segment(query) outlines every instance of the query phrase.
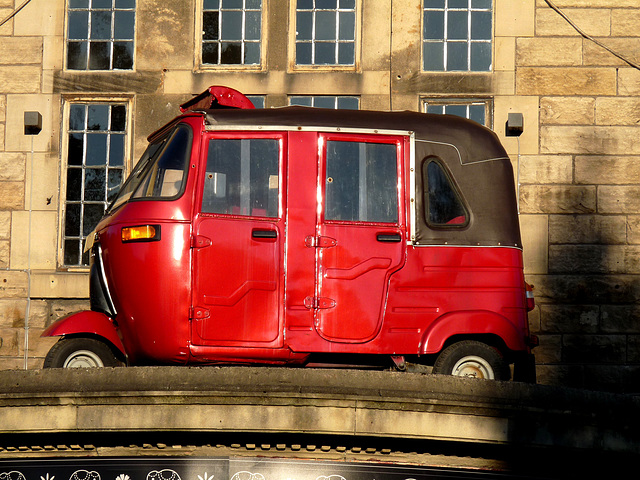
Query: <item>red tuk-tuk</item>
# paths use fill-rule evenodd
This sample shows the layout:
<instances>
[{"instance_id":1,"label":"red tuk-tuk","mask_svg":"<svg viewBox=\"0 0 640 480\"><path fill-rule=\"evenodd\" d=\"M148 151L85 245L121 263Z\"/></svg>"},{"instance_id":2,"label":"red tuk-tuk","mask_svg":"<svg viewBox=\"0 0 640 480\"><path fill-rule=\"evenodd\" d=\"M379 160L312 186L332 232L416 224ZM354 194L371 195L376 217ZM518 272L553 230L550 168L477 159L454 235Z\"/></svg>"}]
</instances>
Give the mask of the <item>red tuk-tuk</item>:
<instances>
[{"instance_id":1,"label":"red tuk-tuk","mask_svg":"<svg viewBox=\"0 0 640 480\"><path fill-rule=\"evenodd\" d=\"M493 131L463 118L407 112L344 111L297 107L256 110L242 93L223 87L213 87L182 106L183 114L149 136L149 146L87 242L91 250L90 291L91 310L71 314L48 327L42 336L62 336L46 356L44 367L181 364L386 365L402 369L414 364L433 366L434 373L509 380L513 362L515 379L536 381L532 349L538 340L529 333L527 315L534 301L525 279L512 165Z\"/></svg>"}]
</instances>

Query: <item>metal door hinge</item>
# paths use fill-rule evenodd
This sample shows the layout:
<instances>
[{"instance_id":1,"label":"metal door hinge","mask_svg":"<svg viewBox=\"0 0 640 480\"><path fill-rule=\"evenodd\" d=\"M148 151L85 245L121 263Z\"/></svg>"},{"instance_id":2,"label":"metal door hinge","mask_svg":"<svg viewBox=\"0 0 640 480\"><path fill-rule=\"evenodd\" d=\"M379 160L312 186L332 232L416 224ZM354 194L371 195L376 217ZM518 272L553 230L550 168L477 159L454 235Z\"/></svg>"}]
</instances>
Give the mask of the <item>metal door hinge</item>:
<instances>
[{"instance_id":1,"label":"metal door hinge","mask_svg":"<svg viewBox=\"0 0 640 480\"><path fill-rule=\"evenodd\" d=\"M326 297L317 297L307 296L304 301L304 306L309 309L326 309L335 307L336 303L333 299Z\"/></svg>"},{"instance_id":2,"label":"metal door hinge","mask_svg":"<svg viewBox=\"0 0 640 480\"><path fill-rule=\"evenodd\" d=\"M330 237L324 236L316 236L310 235L305 238L305 246L308 247L326 248L335 246L337 243L336 239Z\"/></svg>"},{"instance_id":3,"label":"metal door hinge","mask_svg":"<svg viewBox=\"0 0 640 480\"><path fill-rule=\"evenodd\" d=\"M189 314L189 318L195 320L199 320L207 318L209 318L211 312L207 309L202 307L191 307L190 310Z\"/></svg>"}]
</instances>

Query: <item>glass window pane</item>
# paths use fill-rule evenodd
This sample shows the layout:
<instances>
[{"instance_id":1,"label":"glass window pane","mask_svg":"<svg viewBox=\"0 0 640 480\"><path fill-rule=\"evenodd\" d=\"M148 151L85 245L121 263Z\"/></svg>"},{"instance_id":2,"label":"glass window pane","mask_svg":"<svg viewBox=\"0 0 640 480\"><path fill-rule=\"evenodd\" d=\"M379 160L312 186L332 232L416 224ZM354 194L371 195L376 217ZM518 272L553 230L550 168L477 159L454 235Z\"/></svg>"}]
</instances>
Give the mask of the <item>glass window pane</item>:
<instances>
[{"instance_id":1,"label":"glass window pane","mask_svg":"<svg viewBox=\"0 0 640 480\"><path fill-rule=\"evenodd\" d=\"M491 9L492 7L492 0L472 0L472 5L471 3L472 8L477 9Z\"/></svg>"},{"instance_id":2,"label":"glass window pane","mask_svg":"<svg viewBox=\"0 0 640 480\"><path fill-rule=\"evenodd\" d=\"M125 146L124 141L125 137L124 134L110 134L109 157L109 166L116 166L116 167L124 165L124 148Z\"/></svg>"},{"instance_id":3,"label":"glass window pane","mask_svg":"<svg viewBox=\"0 0 640 480\"><path fill-rule=\"evenodd\" d=\"M466 40L468 37L468 13L465 11L461 12L455 11L451 11L448 13L447 24L447 38L450 40Z\"/></svg>"},{"instance_id":4,"label":"glass window pane","mask_svg":"<svg viewBox=\"0 0 640 480\"><path fill-rule=\"evenodd\" d=\"M318 96L314 98L314 106L318 108L322 108L335 109L336 105L336 97L328 96Z\"/></svg>"},{"instance_id":5,"label":"glass window pane","mask_svg":"<svg viewBox=\"0 0 640 480\"><path fill-rule=\"evenodd\" d=\"M444 42L426 42L423 46L423 52L424 70L431 71L444 71Z\"/></svg>"},{"instance_id":6,"label":"glass window pane","mask_svg":"<svg viewBox=\"0 0 640 480\"><path fill-rule=\"evenodd\" d=\"M315 43L315 59L314 64L318 65L335 64L336 62L335 53L336 55L336 43Z\"/></svg>"},{"instance_id":7,"label":"glass window pane","mask_svg":"<svg viewBox=\"0 0 640 480\"><path fill-rule=\"evenodd\" d=\"M89 0L69 0L69 8L88 8L89 4Z\"/></svg>"},{"instance_id":8,"label":"glass window pane","mask_svg":"<svg viewBox=\"0 0 640 480\"><path fill-rule=\"evenodd\" d=\"M111 20L112 16L110 11L92 11L91 16L91 40L100 40L104 39L107 40L111 38Z\"/></svg>"},{"instance_id":9,"label":"glass window pane","mask_svg":"<svg viewBox=\"0 0 640 480\"><path fill-rule=\"evenodd\" d=\"M107 162L107 134L88 133L86 137L87 145L86 160L85 164L89 166L105 165Z\"/></svg>"},{"instance_id":10,"label":"glass window pane","mask_svg":"<svg viewBox=\"0 0 640 480\"><path fill-rule=\"evenodd\" d=\"M107 202L112 202L117 194L121 185L123 181L123 169L109 169L107 189Z\"/></svg>"},{"instance_id":11,"label":"glass window pane","mask_svg":"<svg viewBox=\"0 0 640 480\"><path fill-rule=\"evenodd\" d=\"M97 9L108 9L112 8L112 0L92 0L92 8Z\"/></svg>"},{"instance_id":12,"label":"glass window pane","mask_svg":"<svg viewBox=\"0 0 640 480\"><path fill-rule=\"evenodd\" d=\"M464 71L468 70L468 44L465 42L447 42L447 71Z\"/></svg>"},{"instance_id":13,"label":"glass window pane","mask_svg":"<svg viewBox=\"0 0 640 480\"><path fill-rule=\"evenodd\" d=\"M472 12L471 25L471 39L478 40L491 40L492 20L492 16L491 12Z\"/></svg>"},{"instance_id":14,"label":"glass window pane","mask_svg":"<svg viewBox=\"0 0 640 480\"><path fill-rule=\"evenodd\" d=\"M260 43L246 43L245 45L244 64L249 65L256 64L260 63Z\"/></svg>"},{"instance_id":15,"label":"glass window pane","mask_svg":"<svg viewBox=\"0 0 640 480\"><path fill-rule=\"evenodd\" d=\"M68 201L80 201L82 193L82 173L83 173L81 168L68 168L67 171L66 199Z\"/></svg>"},{"instance_id":16,"label":"glass window pane","mask_svg":"<svg viewBox=\"0 0 640 480\"><path fill-rule=\"evenodd\" d=\"M88 113L87 130L100 130L105 131L109 129L110 109L109 105L103 104L94 104L88 106Z\"/></svg>"},{"instance_id":17,"label":"glass window pane","mask_svg":"<svg viewBox=\"0 0 640 480\"><path fill-rule=\"evenodd\" d=\"M114 39L121 39L130 40L134 38L135 12L131 11L115 11L114 30Z\"/></svg>"},{"instance_id":18,"label":"glass window pane","mask_svg":"<svg viewBox=\"0 0 640 480\"><path fill-rule=\"evenodd\" d=\"M296 40L312 40L313 23L313 16L312 12L302 12L298 11L296 15Z\"/></svg>"},{"instance_id":19,"label":"glass window pane","mask_svg":"<svg viewBox=\"0 0 640 480\"><path fill-rule=\"evenodd\" d=\"M338 64L343 65L353 65L355 62L355 47L354 43L339 43L338 46Z\"/></svg>"},{"instance_id":20,"label":"glass window pane","mask_svg":"<svg viewBox=\"0 0 640 480\"><path fill-rule=\"evenodd\" d=\"M340 0L339 3L339 8L342 9L355 9L355 0Z\"/></svg>"},{"instance_id":21,"label":"glass window pane","mask_svg":"<svg viewBox=\"0 0 640 480\"><path fill-rule=\"evenodd\" d=\"M460 8L467 9L468 7L468 0L449 0L448 8Z\"/></svg>"},{"instance_id":22,"label":"glass window pane","mask_svg":"<svg viewBox=\"0 0 640 480\"><path fill-rule=\"evenodd\" d=\"M208 64L218 64L218 43L203 43L202 50L202 59L203 63Z\"/></svg>"},{"instance_id":23,"label":"glass window pane","mask_svg":"<svg viewBox=\"0 0 640 480\"><path fill-rule=\"evenodd\" d=\"M444 9L445 5L445 0L423 0L425 9L429 8Z\"/></svg>"},{"instance_id":24,"label":"glass window pane","mask_svg":"<svg viewBox=\"0 0 640 480\"><path fill-rule=\"evenodd\" d=\"M472 71L490 71L491 69L492 52L491 43L472 43L471 46L471 67L470 65Z\"/></svg>"},{"instance_id":25,"label":"glass window pane","mask_svg":"<svg viewBox=\"0 0 640 480\"><path fill-rule=\"evenodd\" d=\"M68 42L67 47L67 68L71 70L87 70L87 42Z\"/></svg>"},{"instance_id":26,"label":"glass window pane","mask_svg":"<svg viewBox=\"0 0 640 480\"><path fill-rule=\"evenodd\" d=\"M485 105L471 105L469 109L469 118L485 126Z\"/></svg>"},{"instance_id":27,"label":"glass window pane","mask_svg":"<svg viewBox=\"0 0 640 480\"><path fill-rule=\"evenodd\" d=\"M242 43L221 43L221 64L242 64Z\"/></svg>"},{"instance_id":28,"label":"glass window pane","mask_svg":"<svg viewBox=\"0 0 640 480\"><path fill-rule=\"evenodd\" d=\"M261 3L263 2L260 0L246 0L245 3L245 8L247 9L251 9L260 10L262 7Z\"/></svg>"},{"instance_id":29,"label":"glass window pane","mask_svg":"<svg viewBox=\"0 0 640 480\"><path fill-rule=\"evenodd\" d=\"M67 239L64 243L64 263L67 265L78 265L80 261L80 240Z\"/></svg>"},{"instance_id":30,"label":"glass window pane","mask_svg":"<svg viewBox=\"0 0 640 480\"><path fill-rule=\"evenodd\" d=\"M437 226L453 226L466 224L466 212L460 201L458 196L442 167L436 161L429 161L426 168L423 167L423 182L427 187L425 190L425 210L427 224Z\"/></svg>"},{"instance_id":31,"label":"glass window pane","mask_svg":"<svg viewBox=\"0 0 640 480\"><path fill-rule=\"evenodd\" d=\"M84 130L85 126L85 115L86 109L85 105L74 104L70 106L69 119L69 130Z\"/></svg>"},{"instance_id":32,"label":"glass window pane","mask_svg":"<svg viewBox=\"0 0 640 480\"><path fill-rule=\"evenodd\" d=\"M442 105L434 105L431 104L427 105L427 113L436 114L444 114L444 106Z\"/></svg>"},{"instance_id":33,"label":"glass window pane","mask_svg":"<svg viewBox=\"0 0 640 480\"><path fill-rule=\"evenodd\" d=\"M135 8L135 0L116 0L115 4L115 8L127 9L131 9Z\"/></svg>"},{"instance_id":34,"label":"glass window pane","mask_svg":"<svg viewBox=\"0 0 640 480\"><path fill-rule=\"evenodd\" d=\"M107 42L91 42L89 52L89 70L110 70L110 44Z\"/></svg>"},{"instance_id":35,"label":"glass window pane","mask_svg":"<svg viewBox=\"0 0 640 480\"><path fill-rule=\"evenodd\" d=\"M339 15L339 40L355 40L355 14L352 12L341 12Z\"/></svg>"},{"instance_id":36,"label":"glass window pane","mask_svg":"<svg viewBox=\"0 0 640 480\"><path fill-rule=\"evenodd\" d=\"M457 105L453 104L455 105L447 105L445 108L445 114L454 115L465 118L467 118L467 106L465 105Z\"/></svg>"},{"instance_id":37,"label":"glass window pane","mask_svg":"<svg viewBox=\"0 0 640 480\"><path fill-rule=\"evenodd\" d=\"M221 26L222 24L221 33L221 40L242 40L242 12L234 11L222 11Z\"/></svg>"},{"instance_id":38,"label":"glass window pane","mask_svg":"<svg viewBox=\"0 0 640 480\"><path fill-rule=\"evenodd\" d=\"M289 104L291 105L304 106L311 107L312 105L312 98L310 97L294 96L289 98Z\"/></svg>"},{"instance_id":39,"label":"glass window pane","mask_svg":"<svg viewBox=\"0 0 640 480\"><path fill-rule=\"evenodd\" d=\"M104 208L103 204L84 204L83 225L83 236L87 236L96 226L104 215L105 208Z\"/></svg>"},{"instance_id":40,"label":"glass window pane","mask_svg":"<svg viewBox=\"0 0 640 480\"><path fill-rule=\"evenodd\" d=\"M218 40L218 34L219 36L218 27L219 15L217 11L211 12L207 11L203 13L203 40Z\"/></svg>"},{"instance_id":41,"label":"glass window pane","mask_svg":"<svg viewBox=\"0 0 640 480\"><path fill-rule=\"evenodd\" d=\"M70 133L68 139L68 159L67 161L68 165L81 166L83 165L84 151L84 135L81 133Z\"/></svg>"},{"instance_id":42,"label":"glass window pane","mask_svg":"<svg viewBox=\"0 0 640 480\"><path fill-rule=\"evenodd\" d=\"M397 222L397 165L395 145L385 144L371 144L359 142L346 142L328 141L327 144L326 159L325 198L325 219L345 221Z\"/></svg>"},{"instance_id":43,"label":"glass window pane","mask_svg":"<svg viewBox=\"0 0 640 480\"><path fill-rule=\"evenodd\" d=\"M85 171L84 192L84 196L83 200L88 201L105 201L106 183L106 169L101 169L87 168Z\"/></svg>"},{"instance_id":44,"label":"glass window pane","mask_svg":"<svg viewBox=\"0 0 640 480\"><path fill-rule=\"evenodd\" d=\"M321 11L316 13L316 18L315 22L316 28L316 32L315 36L316 40L336 40L336 13L331 11L332 12L325 12Z\"/></svg>"},{"instance_id":45,"label":"glass window pane","mask_svg":"<svg viewBox=\"0 0 640 480\"><path fill-rule=\"evenodd\" d=\"M338 103L337 108L340 109L359 110L359 99L356 97L338 97Z\"/></svg>"},{"instance_id":46,"label":"glass window pane","mask_svg":"<svg viewBox=\"0 0 640 480\"><path fill-rule=\"evenodd\" d=\"M132 69L133 65L133 42L114 42L113 47L113 69L126 70Z\"/></svg>"},{"instance_id":47,"label":"glass window pane","mask_svg":"<svg viewBox=\"0 0 640 480\"><path fill-rule=\"evenodd\" d=\"M243 0L222 0L222 5L220 6L224 9L242 9L243 7Z\"/></svg>"},{"instance_id":48,"label":"glass window pane","mask_svg":"<svg viewBox=\"0 0 640 480\"><path fill-rule=\"evenodd\" d=\"M297 43L296 46L296 63L301 64L308 65L312 64L312 43Z\"/></svg>"},{"instance_id":49,"label":"glass window pane","mask_svg":"<svg viewBox=\"0 0 640 480\"><path fill-rule=\"evenodd\" d=\"M298 10L303 9L308 10L313 9L313 0L297 0L297 8Z\"/></svg>"},{"instance_id":50,"label":"glass window pane","mask_svg":"<svg viewBox=\"0 0 640 480\"><path fill-rule=\"evenodd\" d=\"M245 40L260 40L261 30L261 12L246 12L245 17Z\"/></svg>"},{"instance_id":51,"label":"glass window pane","mask_svg":"<svg viewBox=\"0 0 640 480\"><path fill-rule=\"evenodd\" d=\"M70 11L68 15L68 39L88 39L88 11Z\"/></svg>"},{"instance_id":52,"label":"glass window pane","mask_svg":"<svg viewBox=\"0 0 640 480\"><path fill-rule=\"evenodd\" d=\"M110 131L125 131L126 125L126 107L123 105L112 105L111 108L111 122Z\"/></svg>"},{"instance_id":53,"label":"glass window pane","mask_svg":"<svg viewBox=\"0 0 640 480\"><path fill-rule=\"evenodd\" d=\"M65 227L64 231L66 236L80 236L80 228L81 208L81 204L77 203L72 204L68 204L66 208L65 219Z\"/></svg>"},{"instance_id":54,"label":"glass window pane","mask_svg":"<svg viewBox=\"0 0 640 480\"><path fill-rule=\"evenodd\" d=\"M337 0L316 0L316 9L331 9L335 10L337 7Z\"/></svg>"},{"instance_id":55,"label":"glass window pane","mask_svg":"<svg viewBox=\"0 0 640 480\"><path fill-rule=\"evenodd\" d=\"M432 39L439 40L444 39L444 11L424 11L423 34L423 39Z\"/></svg>"},{"instance_id":56,"label":"glass window pane","mask_svg":"<svg viewBox=\"0 0 640 480\"><path fill-rule=\"evenodd\" d=\"M204 0L203 8L206 9L211 9L218 10L219 8L219 0Z\"/></svg>"}]
</instances>

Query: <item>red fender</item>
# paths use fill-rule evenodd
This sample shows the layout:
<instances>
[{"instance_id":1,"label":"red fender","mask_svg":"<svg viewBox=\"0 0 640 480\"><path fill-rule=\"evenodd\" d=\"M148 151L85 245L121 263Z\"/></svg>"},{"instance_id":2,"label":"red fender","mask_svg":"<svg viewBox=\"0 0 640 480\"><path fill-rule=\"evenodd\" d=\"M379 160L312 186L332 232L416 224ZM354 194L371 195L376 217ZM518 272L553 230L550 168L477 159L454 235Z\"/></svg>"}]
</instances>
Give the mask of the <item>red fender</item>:
<instances>
[{"instance_id":1,"label":"red fender","mask_svg":"<svg viewBox=\"0 0 640 480\"><path fill-rule=\"evenodd\" d=\"M424 333L421 344L421 354L431 354L440 352L448 338L457 335L496 335L501 338L509 349L516 351L522 351L527 349L524 339L519 331L507 318L494 312L488 311L460 311L446 314L434 321Z\"/></svg>"},{"instance_id":2,"label":"red fender","mask_svg":"<svg viewBox=\"0 0 640 480\"><path fill-rule=\"evenodd\" d=\"M121 340L118 335L116 329L111 320L108 316L102 313L93 311L80 311L62 317L45 329L41 335L42 337L78 334L92 334L103 338L119 349L122 354L126 356L125 350Z\"/></svg>"}]
</instances>

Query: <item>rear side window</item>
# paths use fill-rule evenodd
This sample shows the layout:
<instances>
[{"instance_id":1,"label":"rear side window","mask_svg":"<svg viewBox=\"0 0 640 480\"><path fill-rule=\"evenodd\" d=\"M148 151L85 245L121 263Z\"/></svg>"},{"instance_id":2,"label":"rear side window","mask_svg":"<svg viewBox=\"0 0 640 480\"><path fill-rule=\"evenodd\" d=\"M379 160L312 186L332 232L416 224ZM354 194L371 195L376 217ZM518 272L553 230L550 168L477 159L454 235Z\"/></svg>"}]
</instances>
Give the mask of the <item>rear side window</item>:
<instances>
[{"instance_id":1,"label":"rear side window","mask_svg":"<svg viewBox=\"0 0 640 480\"><path fill-rule=\"evenodd\" d=\"M394 223L398 222L398 204L397 145L389 144L343 141L327 141L325 187L325 220Z\"/></svg>"},{"instance_id":2,"label":"rear side window","mask_svg":"<svg viewBox=\"0 0 640 480\"><path fill-rule=\"evenodd\" d=\"M278 217L279 166L280 148L280 140L271 138L245 138L243 139L211 139L209 143L203 193L202 212L211 213L266 217Z\"/></svg>"},{"instance_id":3,"label":"rear side window","mask_svg":"<svg viewBox=\"0 0 640 480\"><path fill-rule=\"evenodd\" d=\"M465 226L468 222L468 214L453 183L443 167L435 158L424 160L422 171L424 191L425 219L428 225L434 227L460 227Z\"/></svg>"}]
</instances>

